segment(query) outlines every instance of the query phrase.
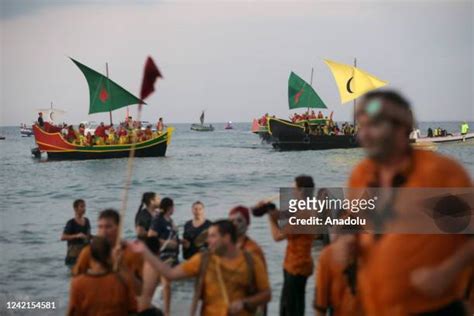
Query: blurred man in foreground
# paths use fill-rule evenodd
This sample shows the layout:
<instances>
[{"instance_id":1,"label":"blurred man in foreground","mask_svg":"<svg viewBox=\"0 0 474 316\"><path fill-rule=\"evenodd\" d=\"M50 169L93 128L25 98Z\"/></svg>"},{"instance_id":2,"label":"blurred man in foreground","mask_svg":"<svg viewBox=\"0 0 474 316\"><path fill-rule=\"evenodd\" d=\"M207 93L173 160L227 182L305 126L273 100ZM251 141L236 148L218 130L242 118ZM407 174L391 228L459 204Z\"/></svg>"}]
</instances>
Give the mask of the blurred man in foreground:
<instances>
[{"instance_id":1,"label":"blurred man in foreground","mask_svg":"<svg viewBox=\"0 0 474 316\"><path fill-rule=\"evenodd\" d=\"M412 281L412 273L420 269L437 265L455 255L469 240L468 235L440 234L399 234L387 233L380 235L369 234L349 235L341 235L334 243L334 255L338 262L346 265L357 260L358 264L357 282L357 290L367 315L465 315L465 309L462 302L468 286L469 275L468 264L456 271L449 286L445 287L436 297L427 295ZM413 150L409 144L408 136L414 125L414 121L409 102L397 93L389 91L368 93L359 105L356 115L359 126L359 141L366 151L368 157L355 167L349 179L349 188L379 187L384 188L431 188L472 187L471 178L460 164L448 158L430 151Z\"/></svg>"}]
</instances>

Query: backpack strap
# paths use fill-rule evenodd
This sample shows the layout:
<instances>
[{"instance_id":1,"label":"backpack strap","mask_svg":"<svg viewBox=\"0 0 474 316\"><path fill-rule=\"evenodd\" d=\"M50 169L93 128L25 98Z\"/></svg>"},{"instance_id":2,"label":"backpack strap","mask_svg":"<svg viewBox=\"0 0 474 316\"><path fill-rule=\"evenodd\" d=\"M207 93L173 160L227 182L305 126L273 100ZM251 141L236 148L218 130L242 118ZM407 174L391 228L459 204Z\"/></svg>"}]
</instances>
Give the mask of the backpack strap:
<instances>
[{"instance_id":1,"label":"backpack strap","mask_svg":"<svg viewBox=\"0 0 474 316\"><path fill-rule=\"evenodd\" d=\"M252 256L248 251L244 250L243 251L244 256L248 269L249 273L248 274L248 294L252 295L256 293L257 292L256 285L255 271L254 260Z\"/></svg>"},{"instance_id":2,"label":"backpack strap","mask_svg":"<svg viewBox=\"0 0 474 316\"><path fill-rule=\"evenodd\" d=\"M195 286L193 298L191 306L191 310L190 315L192 316L196 315L199 300L201 300L203 290L205 275L209 261L210 257L210 253L206 250L201 252L201 260L200 264L199 273L195 280Z\"/></svg>"}]
</instances>

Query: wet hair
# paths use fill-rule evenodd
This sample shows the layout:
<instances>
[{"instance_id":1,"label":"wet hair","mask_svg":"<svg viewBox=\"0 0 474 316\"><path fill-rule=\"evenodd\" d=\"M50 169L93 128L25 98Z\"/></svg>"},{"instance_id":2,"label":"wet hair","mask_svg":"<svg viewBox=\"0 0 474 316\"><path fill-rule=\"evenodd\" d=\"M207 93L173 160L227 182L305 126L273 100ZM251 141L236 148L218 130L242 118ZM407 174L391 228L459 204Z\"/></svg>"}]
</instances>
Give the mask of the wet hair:
<instances>
[{"instance_id":1,"label":"wet hair","mask_svg":"<svg viewBox=\"0 0 474 316\"><path fill-rule=\"evenodd\" d=\"M212 223L211 226L216 226L221 236L229 235L233 244L237 243L237 231L235 226L231 221L227 219L222 219L224 220L218 220Z\"/></svg>"},{"instance_id":2,"label":"wet hair","mask_svg":"<svg viewBox=\"0 0 474 316\"><path fill-rule=\"evenodd\" d=\"M119 225L120 221L120 216L118 212L114 209L106 209L102 211L101 211L98 218L99 220L104 219L110 219L117 225Z\"/></svg>"},{"instance_id":3,"label":"wet hair","mask_svg":"<svg viewBox=\"0 0 474 316\"><path fill-rule=\"evenodd\" d=\"M300 175L295 178L295 181L298 188L314 188L314 184L313 179L311 176L305 175Z\"/></svg>"},{"instance_id":4,"label":"wet hair","mask_svg":"<svg viewBox=\"0 0 474 316\"><path fill-rule=\"evenodd\" d=\"M82 199L76 199L73 203L73 208L76 209L79 205L84 204L85 204L85 201Z\"/></svg>"},{"instance_id":5,"label":"wet hair","mask_svg":"<svg viewBox=\"0 0 474 316\"><path fill-rule=\"evenodd\" d=\"M162 213L162 214L166 214L174 205L174 203L172 199L168 197L166 197L161 200L159 208L161 209Z\"/></svg>"},{"instance_id":6,"label":"wet hair","mask_svg":"<svg viewBox=\"0 0 474 316\"><path fill-rule=\"evenodd\" d=\"M195 201L192 205L193 208L195 205L200 205L204 207L203 201L202 203L200 200Z\"/></svg>"},{"instance_id":7,"label":"wet hair","mask_svg":"<svg viewBox=\"0 0 474 316\"><path fill-rule=\"evenodd\" d=\"M90 247L91 257L100 264L100 265L108 270L111 270L111 255L112 247L107 239L103 237L97 236L91 239Z\"/></svg>"}]
</instances>

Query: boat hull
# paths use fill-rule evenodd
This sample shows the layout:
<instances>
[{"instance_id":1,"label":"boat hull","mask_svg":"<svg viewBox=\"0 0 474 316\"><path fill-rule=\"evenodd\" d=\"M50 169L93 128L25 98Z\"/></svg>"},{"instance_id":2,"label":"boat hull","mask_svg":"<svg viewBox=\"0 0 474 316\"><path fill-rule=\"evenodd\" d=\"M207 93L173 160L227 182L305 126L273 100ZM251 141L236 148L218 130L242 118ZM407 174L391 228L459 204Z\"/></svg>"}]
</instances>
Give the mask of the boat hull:
<instances>
[{"instance_id":1,"label":"boat hull","mask_svg":"<svg viewBox=\"0 0 474 316\"><path fill-rule=\"evenodd\" d=\"M203 132L207 132L214 131L214 127L211 125L210 125L192 124L190 128L191 130L196 131Z\"/></svg>"},{"instance_id":2,"label":"boat hull","mask_svg":"<svg viewBox=\"0 0 474 316\"><path fill-rule=\"evenodd\" d=\"M270 135L273 137L274 141L272 144L275 149L283 151L317 150L340 149L358 148L359 145L355 136L351 135L314 135L306 133L303 126L283 120L271 118L268 123Z\"/></svg>"},{"instance_id":3,"label":"boat hull","mask_svg":"<svg viewBox=\"0 0 474 316\"><path fill-rule=\"evenodd\" d=\"M35 140L41 153L46 152L49 160L76 160L101 159L122 158L129 157L132 146L131 144L123 145L108 145L82 146L70 143L65 140L59 132L49 133L35 125L33 129ZM173 128L169 128L166 132L159 136L153 139L135 144L135 157L160 157L165 156L168 145L171 139Z\"/></svg>"},{"instance_id":4,"label":"boat hull","mask_svg":"<svg viewBox=\"0 0 474 316\"><path fill-rule=\"evenodd\" d=\"M426 142L435 143L445 143L462 142L474 139L474 133L469 133L465 135L456 135L440 137L425 137L412 140L416 143L422 143Z\"/></svg>"}]
</instances>

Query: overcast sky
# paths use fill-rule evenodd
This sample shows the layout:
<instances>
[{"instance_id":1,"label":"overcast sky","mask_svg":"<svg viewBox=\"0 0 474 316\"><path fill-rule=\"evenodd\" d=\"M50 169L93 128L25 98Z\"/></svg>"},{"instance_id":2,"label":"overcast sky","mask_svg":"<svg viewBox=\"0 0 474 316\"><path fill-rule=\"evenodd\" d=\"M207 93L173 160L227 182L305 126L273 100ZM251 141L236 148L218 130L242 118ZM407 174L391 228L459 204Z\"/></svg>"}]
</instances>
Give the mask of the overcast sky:
<instances>
[{"instance_id":1,"label":"overcast sky","mask_svg":"<svg viewBox=\"0 0 474 316\"><path fill-rule=\"evenodd\" d=\"M266 112L282 117L288 117L287 84L289 73L293 71L309 81L312 66L315 70L313 86L335 115L336 120L346 120L351 118L351 103L341 105L335 82L323 60L327 58L349 64L357 57L359 67L389 82L389 87L400 90L412 101L418 120L474 120L473 77L473 14L473 1L406 1L398 2L376 1L365 2L275 1L81 1L46 1L0 0L2 4L0 17L1 57L0 125L14 125L35 120L38 108L49 107L50 101L68 113L62 119L75 124L82 120L108 121L108 114L88 115L89 97L87 84L81 72L66 56L70 56L101 72L105 73L105 62L109 63L110 77L132 93L138 94L145 59L149 54L153 57L164 75L144 111L144 119L155 122L160 115L168 122L197 122L202 109L207 110L207 121L247 121ZM115 122L123 118L125 111L114 111ZM131 106L133 115L137 106Z\"/></svg>"}]
</instances>

